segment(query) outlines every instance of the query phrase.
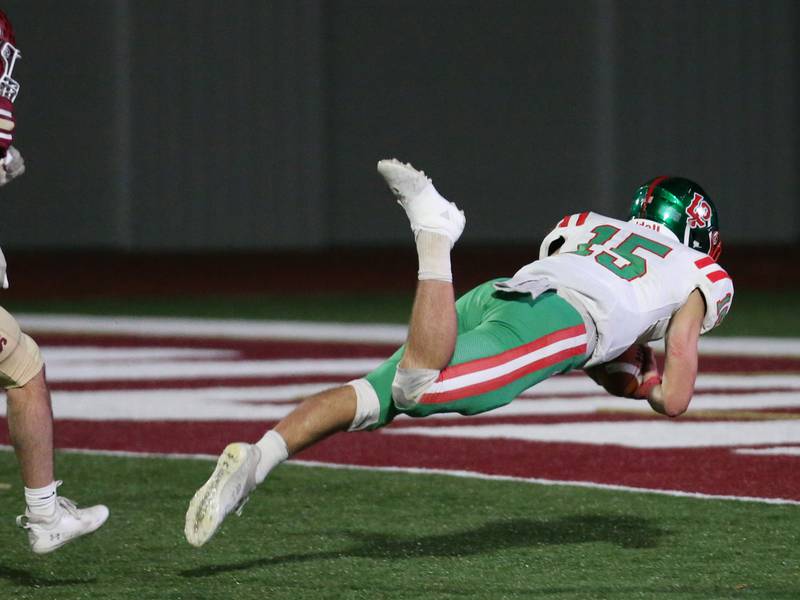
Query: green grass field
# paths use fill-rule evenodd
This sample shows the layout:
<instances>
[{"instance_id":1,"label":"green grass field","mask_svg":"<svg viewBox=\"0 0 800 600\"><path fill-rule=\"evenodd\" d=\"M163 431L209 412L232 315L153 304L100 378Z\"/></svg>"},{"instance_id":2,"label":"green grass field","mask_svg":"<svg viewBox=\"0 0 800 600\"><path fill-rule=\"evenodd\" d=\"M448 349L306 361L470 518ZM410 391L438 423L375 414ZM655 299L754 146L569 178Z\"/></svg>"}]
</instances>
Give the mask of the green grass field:
<instances>
[{"instance_id":1,"label":"green grass field","mask_svg":"<svg viewBox=\"0 0 800 600\"><path fill-rule=\"evenodd\" d=\"M229 599L450 598L647 599L800 598L800 507L697 499L423 475L283 466L255 494L241 519L232 517L206 548L194 549L183 540L183 517L189 498L214 467L211 461L90 456L58 453L57 469L66 482L61 492L83 503L103 501L113 509L109 523L96 534L45 557L33 556L12 518L24 508L16 463L11 452L0 452L0 484L0 518L0 599ZM408 312L410 299L372 296L317 299L260 297L42 303L8 303L11 310L261 318L332 319L403 322ZM742 293L720 335L800 335L795 295Z\"/></svg>"},{"instance_id":2,"label":"green grass field","mask_svg":"<svg viewBox=\"0 0 800 600\"><path fill-rule=\"evenodd\" d=\"M0 479L13 487L0 492L2 555L0 559L0 598L123 599L474 598L761 598L771 600L797 598L800 581L800 512L797 507L673 498L653 495L475 480L444 476L393 474L284 465L253 496L242 518L231 517L218 535L203 549L193 549L182 538L183 517L188 500L212 469L211 461L119 458L59 454L58 467L70 480L62 491L79 493L82 502L102 501L113 507L109 523L95 534L46 557L32 556L10 517L21 509L16 467L11 453L0 453Z\"/></svg>"}]
</instances>

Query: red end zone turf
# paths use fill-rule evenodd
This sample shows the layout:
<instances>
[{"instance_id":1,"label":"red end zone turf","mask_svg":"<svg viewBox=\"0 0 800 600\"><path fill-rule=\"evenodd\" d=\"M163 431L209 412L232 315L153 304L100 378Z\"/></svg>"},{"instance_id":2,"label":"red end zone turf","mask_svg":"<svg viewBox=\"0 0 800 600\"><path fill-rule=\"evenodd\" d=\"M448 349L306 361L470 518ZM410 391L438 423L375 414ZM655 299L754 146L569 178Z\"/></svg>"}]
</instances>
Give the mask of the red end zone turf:
<instances>
[{"instance_id":1,"label":"red end zone turf","mask_svg":"<svg viewBox=\"0 0 800 600\"><path fill-rule=\"evenodd\" d=\"M796 454L742 454L740 443L711 447L631 447L623 436L615 443L593 443L513 439L500 433L482 439L436 436L436 429L463 426L479 428L502 425L524 427L577 425L590 428L601 423L645 427L654 422L673 426L724 421L732 432L741 424L787 422L796 423L800 408L793 406L776 409L691 411L674 422L650 413L620 410L508 415L493 412L484 416L443 419L401 419L383 432L340 434L298 455L298 459L365 466L440 469L493 475L602 484L718 495L800 500ZM58 447L119 451L217 455L230 440L255 441L276 420L259 418L257 410L266 407L286 412L296 400L292 398L258 397L259 390L282 386L344 381L360 373L334 376L320 373L217 377L171 378L168 374L149 379L126 379L124 363L118 379L93 378L90 364L81 366L87 374L84 378L68 377L69 367L55 363L51 379L56 415L56 443ZM256 366L278 360L300 360L308 358L385 357L393 347L385 345L172 338L36 336L43 347L60 347L221 349L234 351L231 363L244 360ZM748 372L800 373L800 359L703 357L703 370L721 375L746 367ZM175 401L170 393L190 389L201 395L209 389L228 391L225 401L238 408L253 407L254 417L223 420L203 414L206 404L193 402L193 393ZM800 375L772 388L751 388L721 385L698 392L696 399L708 395L736 398L756 394L800 394ZM147 399L184 402L183 417L164 419L130 399L119 403L115 395L141 391ZM602 390L581 388L569 393L539 394L536 387L524 401L535 408L535 403L559 398L568 404L604 394ZM90 406L100 407L117 402L125 409L118 418L98 417ZM800 439L745 445L746 449L769 450L772 446L800 448ZM84 416L71 414L78 399L87 406ZM7 427L2 427L0 442L8 444ZM566 382L579 384L586 378L579 374ZM70 413L69 418L58 418L59 413ZM424 426L425 436L415 432Z\"/></svg>"}]
</instances>

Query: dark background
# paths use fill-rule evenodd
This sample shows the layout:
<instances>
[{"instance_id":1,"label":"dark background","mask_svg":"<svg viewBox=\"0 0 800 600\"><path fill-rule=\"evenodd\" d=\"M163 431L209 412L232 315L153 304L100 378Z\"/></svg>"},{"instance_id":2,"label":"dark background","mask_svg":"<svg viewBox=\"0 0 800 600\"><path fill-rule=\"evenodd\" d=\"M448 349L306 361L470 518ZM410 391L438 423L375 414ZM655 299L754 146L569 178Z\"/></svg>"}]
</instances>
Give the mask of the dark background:
<instances>
[{"instance_id":1,"label":"dark background","mask_svg":"<svg viewBox=\"0 0 800 600\"><path fill-rule=\"evenodd\" d=\"M292 0L270 2L251 0L8 0L2 4L12 20L23 57L13 74L20 82L16 144L26 157L27 175L3 189L4 217L0 237L5 251L108 250L137 254L158 252L314 250L411 246L405 219L374 170L378 158L397 156L427 170L443 193L466 210L468 222L461 246L533 246L562 215L588 209L616 216L626 210L634 187L658 173L680 174L698 180L717 203L726 248L777 245L795 254L800 237L798 198L798 3L791 1L738 2L699 0L650 1Z\"/></svg>"}]
</instances>

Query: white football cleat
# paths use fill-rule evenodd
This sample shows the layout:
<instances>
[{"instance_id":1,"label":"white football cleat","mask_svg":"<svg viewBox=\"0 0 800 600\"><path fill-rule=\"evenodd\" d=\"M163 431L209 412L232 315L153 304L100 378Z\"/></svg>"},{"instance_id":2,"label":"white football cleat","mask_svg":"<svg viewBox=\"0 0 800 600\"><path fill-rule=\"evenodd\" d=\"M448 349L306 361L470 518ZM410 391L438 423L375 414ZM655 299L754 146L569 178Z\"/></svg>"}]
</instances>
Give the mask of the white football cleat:
<instances>
[{"instance_id":1,"label":"white football cleat","mask_svg":"<svg viewBox=\"0 0 800 600\"><path fill-rule=\"evenodd\" d=\"M444 235L449 238L451 248L462 234L465 224L465 214L453 203L448 201L440 195L429 178L421 171L416 170L413 166L394 159L385 159L378 162L377 170L383 177L399 203L406 210L415 238L419 231L428 231Z\"/></svg>"},{"instance_id":2,"label":"white football cleat","mask_svg":"<svg viewBox=\"0 0 800 600\"><path fill-rule=\"evenodd\" d=\"M261 453L257 446L245 443L231 443L224 450L218 459L216 467L210 478L195 494L190 503L186 514L185 535L188 542L193 546L200 547L212 537L227 515L234 511L240 516L251 491L256 487L255 474Z\"/></svg>"},{"instance_id":3,"label":"white football cleat","mask_svg":"<svg viewBox=\"0 0 800 600\"><path fill-rule=\"evenodd\" d=\"M101 505L80 509L70 500L59 496L56 501L56 511L52 517L47 518L32 514L28 511L16 518L17 525L27 531L31 547L34 553L41 554L52 552L67 543L79 537L93 532L105 523L109 515L107 506Z\"/></svg>"}]
</instances>

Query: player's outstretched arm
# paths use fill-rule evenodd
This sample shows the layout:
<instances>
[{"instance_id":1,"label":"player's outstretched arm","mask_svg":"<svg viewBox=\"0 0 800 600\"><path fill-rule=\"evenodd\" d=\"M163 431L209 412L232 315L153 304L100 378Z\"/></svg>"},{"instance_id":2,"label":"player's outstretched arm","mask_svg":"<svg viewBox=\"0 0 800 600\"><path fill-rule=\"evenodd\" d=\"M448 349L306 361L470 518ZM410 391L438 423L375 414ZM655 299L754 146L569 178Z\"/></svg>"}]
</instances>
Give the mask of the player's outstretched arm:
<instances>
[{"instance_id":1,"label":"player's outstretched arm","mask_svg":"<svg viewBox=\"0 0 800 600\"><path fill-rule=\"evenodd\" d=\"M706 309L702 294L696 289L690 295L686 303L673 316L668 327L665 339L666 353L664 371L661 382L651 386L645 397L655 411L674 418L687 410L692 397L697 374L698 356L698 342ZM646 373L644 377L646 383L650 377L657 376L655 362L651 356L651 373Z\"/></svg>"}]
</instances>

